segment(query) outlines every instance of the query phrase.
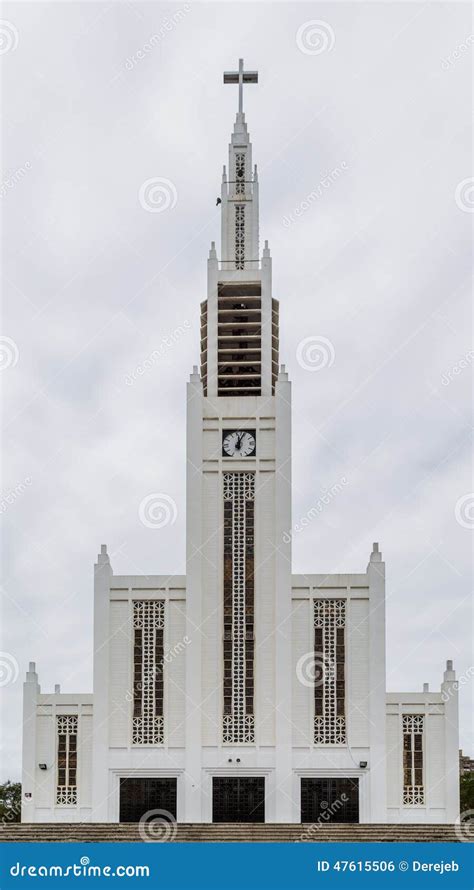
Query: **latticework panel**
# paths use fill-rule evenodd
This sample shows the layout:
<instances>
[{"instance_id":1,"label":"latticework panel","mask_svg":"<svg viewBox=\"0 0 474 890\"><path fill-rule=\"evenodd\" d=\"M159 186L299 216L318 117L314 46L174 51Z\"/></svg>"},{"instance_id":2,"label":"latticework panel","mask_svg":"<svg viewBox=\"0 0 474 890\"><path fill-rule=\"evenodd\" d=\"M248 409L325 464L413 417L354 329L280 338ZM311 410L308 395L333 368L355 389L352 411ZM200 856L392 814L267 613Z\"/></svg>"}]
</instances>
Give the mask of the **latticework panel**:
<instances>
[{"instance_id":1,"label":"latticework panel","mask_svg":"<svg viewBox=\"0 0 474 890\"><path fill-rule=\"evenodd\" d=\"M235 265L236 269L244 269L245 257L245 204L235 204Z\"/></svg>"},{"instance_id":2,"label":"latticework panel","mask_svg":"<svg viewBox=\"0 0 474 890\"><path fill-rule=\"evenodd\" d=\"M423 805L425 801L424 782L423 772L424 768L423 759L423 749L424 715L402 715L403 746L403 804L408 806Z\"/></svg>"},{"instance_id":3,"label":"latticework panel","mask_svg":"<svg viewBox=\"0 0 474 890\"><path fill-rule=\"evenodd\" d=\"M56 805L77 805L77 751L78 717L74 715L59 715L56 720L57 738L57 772Z\"/></svg>"},{"instance_id":4,"label":"latticework panel","mask_svg":"<svg viewBox=\"0 0 474 890\"><path fill-rule=\"evenodd\" d=\"M134 657L132 744L143 745L158 745L164 743L164 679L163 675L164 655L164 600L143 600L133 602Z\"/></svg>"},{"instance_id":5,"label":"latticework panel","mask_svg":"<svg viewBox=\"0 0 474 890\"><path fill-rule=\"evenodd\" d=\"M314 689L314 744L319 745L337 745L346 743L345 686L345 642L346 604L345 600L318 599L314 601L314 662L315 666Z\"/></svg>"},{"instance_id":6,"label":"latticework panel","mask_svg":"<svg viewBox=\"0 0 474 890\"><path fill-rule=\"evenodd\" d=\"M253 743L255 739L254 700L254 515L255 473L225 473L223 478L224 492L224 684L223 742L227 744L238 743Z\"/></svg>"},{"instance_id":7,"label":"latticework panel","mask_svg":"<svg viewBox=\"0 0 474 890\"><path fill-rule=\"evenodd\" d=\"M235 157L235 190L236 194L244 194L245 192L246 179L245 174L245 153L237 153Z\"/></svg>"}]
</instances>

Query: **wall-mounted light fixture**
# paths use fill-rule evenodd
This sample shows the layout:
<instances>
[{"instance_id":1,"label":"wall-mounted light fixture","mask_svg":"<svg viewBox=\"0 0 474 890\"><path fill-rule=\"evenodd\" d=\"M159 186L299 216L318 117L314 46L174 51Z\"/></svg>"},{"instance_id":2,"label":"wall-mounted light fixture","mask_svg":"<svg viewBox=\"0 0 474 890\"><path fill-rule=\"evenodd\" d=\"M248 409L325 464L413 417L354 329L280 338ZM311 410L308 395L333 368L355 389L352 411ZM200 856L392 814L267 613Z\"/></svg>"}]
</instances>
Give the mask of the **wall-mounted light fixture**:
<instances>
[{"instance_id":1,"label":"wall-mounted light fixture","mask_svg":"<svg viewBox=\"0 0 474 890\"><path fill-rule=\"evenodd\" d=\"M47 764L45 763L39 763L38 765L40 770L47 770Z\"/></svg>"},{"instance_id":2,"label":"wall-mounted light fixture","mask_svg":"<svg viewBox=\"0 0 474 890\"><path fill-rule=\"evenodd\" d=\"M361 761L359 762L359 766L362 770L363 769L367 768L368 762L366 761Z\"/></svg>"}]
</instances>

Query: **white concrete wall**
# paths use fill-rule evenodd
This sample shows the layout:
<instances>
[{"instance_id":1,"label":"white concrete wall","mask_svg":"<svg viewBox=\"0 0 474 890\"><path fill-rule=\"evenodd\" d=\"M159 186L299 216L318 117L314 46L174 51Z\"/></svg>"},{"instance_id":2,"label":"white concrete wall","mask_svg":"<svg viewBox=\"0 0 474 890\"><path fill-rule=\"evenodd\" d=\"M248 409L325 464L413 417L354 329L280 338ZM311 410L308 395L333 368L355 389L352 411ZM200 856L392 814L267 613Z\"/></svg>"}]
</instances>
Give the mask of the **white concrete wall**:
<instances>
[{"instance_id":1,"label":"white concrete wall","mask_svg":"<svg viewBox=\"0 0 474 890\"><path fill-rule=\"evenodd\" d=\"M457 719L450 718L452 711L457 716L457 691L453 669L447 669L445 673L440 692L425 691L418 693L390 693L386 695L387 789L387 822L428 823L454 823L459 813L459 787L458 732ZM419 714L424 716L424 727L423 750L425 801L423 805L407 806L403 804L403 745L402 716L409 714Z\"/></svg>"},{"instance_id":2,"label":"white concrete wall","mask_svg":"<svg viewBox=\"0 0 474 890\"><path fill-rule=\"evenodd\" d=\"M30 677L24 685L37 686L34 694L30 697L28 688L24 699L29 699L32 710L30 717L24 727L22 791L22 822L71 822L90 821L92 810L92 766L93 716L92 695L56 694L41 694L35 681ZM57 770L57 719L61 715L78 715L77 762L77 787L78 801L77 806L56 806ZM46 765L46 770L38 768L40 763Z\"/></svg>"}]
</instances>

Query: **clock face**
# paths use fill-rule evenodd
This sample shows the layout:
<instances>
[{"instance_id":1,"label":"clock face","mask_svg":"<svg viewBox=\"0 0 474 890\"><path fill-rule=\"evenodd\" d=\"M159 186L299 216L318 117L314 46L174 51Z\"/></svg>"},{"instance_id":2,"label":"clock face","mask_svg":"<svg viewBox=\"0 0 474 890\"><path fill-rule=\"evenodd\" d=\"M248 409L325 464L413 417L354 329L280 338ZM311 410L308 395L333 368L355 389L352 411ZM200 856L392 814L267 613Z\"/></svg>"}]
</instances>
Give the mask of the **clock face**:
<instances>
[{"instance_id":1,"label":"clock face","mask_svg":"<svg viewBox=\"0 0 474 890\"><path fill-rule=\"evenodd\" d=\"M224 457L230 457L237 458L255 456L256 450L256 445L255 430L234 430L236 431L223 430L222 452Z\"/></svg>"}]
</instances>

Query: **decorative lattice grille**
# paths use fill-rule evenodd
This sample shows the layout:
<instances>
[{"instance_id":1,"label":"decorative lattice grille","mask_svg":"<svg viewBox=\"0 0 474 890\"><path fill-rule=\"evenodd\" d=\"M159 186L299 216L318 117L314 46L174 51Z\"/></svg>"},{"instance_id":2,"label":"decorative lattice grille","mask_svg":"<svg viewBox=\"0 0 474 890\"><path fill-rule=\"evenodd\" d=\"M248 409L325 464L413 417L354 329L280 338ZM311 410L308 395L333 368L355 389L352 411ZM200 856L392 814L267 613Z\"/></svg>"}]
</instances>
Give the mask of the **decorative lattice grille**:
<instances>
[{"instance_id":1,"label":"decorative lattice grille","mask_svg":"<svg viewBox=\"0 0 474 890\"><path fill-rule=\"evenodd\" d=\"M162 744L164 740L164 725L163 706L164 692L163 675L164 653L164 600L145 600L133 602L134 656L133 711L132 744L148 744L153 745Z\"/></svg>"},{"instance_id":2,"label":"decorative lattice grille","mask_svg":"<svg viewBox=\"0 0 474 890\"><path fill-rule=\"evenodd\" d=\"M235 204L235 265L237 269L244 269L245 253L245 206L242 204Z\"/></svg>"},{"instance_id":3,"label":"decorative lattice grille","mask_svg":"<svg viewBox=\"0 0 474 890\"><path fill-rule=\"evenodd\" d=\"M322 600L314 600L315 681L314 690L315 711L314 724L314 744L321 745L346 744L345 689L345 640L346 606L345 600Z\"/></svg>"},{"instance_id":4,"label":"decorative lattice grille","mask_svg":"<svg viewBox=\"0 0 474 890\"><path fill-rule=\"evenodd\" d=\"M224 513L224 695L223 743L255 743L254 692L254 518L255 474L242 472L224 473L223 481Z\"/></svg>"},{"instance_id":5,"label":"decorative lattice grille","mask_svg":"<svg viewBox=\"0 0 474 890\"><path fill-rule=\"evenodd\" d=\"M403 715L402 719L403 737L403 805L423 805L425 800L423 773L423 749L424 715Z\"/></svg>"},{"instance_id":6,"label":"decorative lattice grille","mask_svg":"<svg viewBox=\"0 0 474 890\"><path fill-rule=\"evenodd\" d=\"M77 749L78 717L74 715L62 715L57 717L57 737L58 738L56 805L77 805Z\"/></svg>"},{"instance_id":7,"label":"decorative lattice grille","mask_svg":"<svg viewBox=\"0 0 474 890\"><path fill-rule=\"evenodd\" d=\"M235 178L236 182L236 189L235 187L236 194L245 194L245 153L237 153L235 160L236 174Z\"/></svg>"}]
</instances>

